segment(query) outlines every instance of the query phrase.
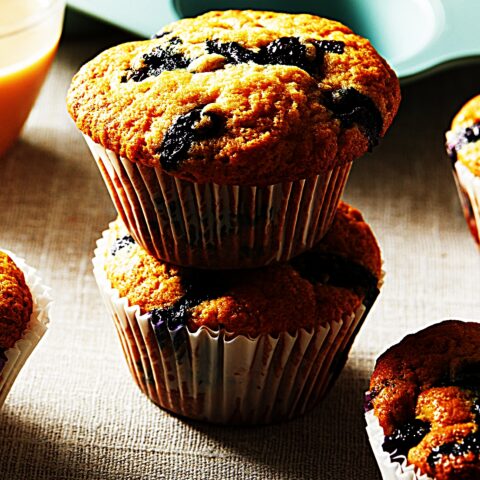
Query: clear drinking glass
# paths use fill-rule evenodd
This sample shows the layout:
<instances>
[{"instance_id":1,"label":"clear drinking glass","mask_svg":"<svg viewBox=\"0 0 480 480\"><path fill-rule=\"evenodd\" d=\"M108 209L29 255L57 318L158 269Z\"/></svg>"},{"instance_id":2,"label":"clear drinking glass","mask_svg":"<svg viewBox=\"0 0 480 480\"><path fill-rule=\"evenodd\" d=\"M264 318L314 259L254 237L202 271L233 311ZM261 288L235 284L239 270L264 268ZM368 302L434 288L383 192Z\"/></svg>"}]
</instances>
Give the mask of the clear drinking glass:
<instances>
[{"instance_id":1,"label":"clear drinking glass","mask_svg":"<svg viewBox=\"0 0 480 480\"><path fill-rule=\"evenodd\" d=\"M10 147L17 137L37 97L54 57L62 29L65 4L63 0L0 0L0 157Z\"/></svg>"}]
</instances>

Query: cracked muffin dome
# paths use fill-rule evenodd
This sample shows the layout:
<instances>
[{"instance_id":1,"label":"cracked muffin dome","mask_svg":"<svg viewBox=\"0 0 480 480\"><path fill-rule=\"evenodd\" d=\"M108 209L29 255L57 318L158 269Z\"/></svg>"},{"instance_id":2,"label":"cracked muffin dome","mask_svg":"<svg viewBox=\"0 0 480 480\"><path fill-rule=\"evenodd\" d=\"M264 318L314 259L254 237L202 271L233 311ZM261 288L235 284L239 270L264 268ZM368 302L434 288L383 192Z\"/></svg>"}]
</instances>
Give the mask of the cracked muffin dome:
<instances>
[{"instance_id":1,"label":"cracked muffin dome","mask_svg":"<svg viewBox=\"0 0 480 480\"><path fill-rule=\"evenodd\" d=\"M383 449L391 454L393 460L402 455L422 473L441 480L460 479L480 479L480 323L450 320L439 323L417 333L406 337L398 344L386 351L377 361L370 383L370 402L386 436Z\"/></svg>"},{"instance_id":2,"label":"cracked muffin dome","mask_svg":"<svg viewBox=\"0 0 480 480\"><path fill-rule=\"evenodd\" d=\"M362 305L371 306L378 293L378 282L381 275L381 259L378 245L372 232L356 209L341 202L331 229L317 247L287 263L254 270L212 271L178 267L160 261L151 256L136 243L119 220L111 224L108 235L105 265L106 274L113 288L132 305L140 306L141 313L151 313L151 324L165 322L170 330L186 324L191 332L203 326L217 330L254 337L263 334L275 334L286 331L293 332L300 328L308 329L350 316Z\"/></svg>"},{"instance_id":3,"label":"cracked muffin dome","mask_svg":"<svg viewBox=\"0 0 480 480\"><path fill-rule=\"evenodd\" d=\"M371 149L386 132L398 109L400 94L398 81L393 71L368 42L340 23L306 14L286 14L256 11L210 12L196 18L184 19L166 26L154 39L123 44L105 51L81 68L73 80L68 95L68 110L81 131L95 142L133 162L162 169L175 177L200 183L212 182L227 185L263 185L306 178L351 161Z\"/></svg>"}]
</instances>

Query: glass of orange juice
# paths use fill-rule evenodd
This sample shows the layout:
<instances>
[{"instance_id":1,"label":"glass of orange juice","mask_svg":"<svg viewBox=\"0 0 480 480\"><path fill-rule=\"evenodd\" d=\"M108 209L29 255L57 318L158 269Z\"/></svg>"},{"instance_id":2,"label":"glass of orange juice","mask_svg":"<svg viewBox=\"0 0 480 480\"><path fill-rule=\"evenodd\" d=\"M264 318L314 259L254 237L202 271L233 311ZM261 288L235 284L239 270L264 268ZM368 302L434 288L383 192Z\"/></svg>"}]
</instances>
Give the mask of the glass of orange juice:
<instances>
[{"instance_id":1,"label":"glass of orange juice","mask_svg":"<svg viewBox=\"0 0 480 480\"><path fill-rule=\"evenodd\" d=\"M10 147L17 137L35 101L54 57L62 29L64 10L64 0L0 0L0 157Z\"/></svg>"}]
</instances>

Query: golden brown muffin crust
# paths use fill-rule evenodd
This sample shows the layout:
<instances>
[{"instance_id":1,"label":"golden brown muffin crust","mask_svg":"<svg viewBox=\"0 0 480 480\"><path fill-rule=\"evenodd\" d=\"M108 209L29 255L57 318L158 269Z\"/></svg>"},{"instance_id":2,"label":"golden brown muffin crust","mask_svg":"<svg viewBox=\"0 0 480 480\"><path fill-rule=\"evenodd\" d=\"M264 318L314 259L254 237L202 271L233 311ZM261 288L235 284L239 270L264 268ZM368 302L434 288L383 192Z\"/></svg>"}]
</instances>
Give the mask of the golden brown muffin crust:
<instances>
[{"instance_id":1,"label":"golden brown muffin crust","mask_svg":"<svg viewBox=\"0 0 480 480\"><path fill-rule=\"evenodd\" d=\"M13 347L16 341L21 338L30 319L32 311L32 297L29 289L25 282L23 273L6 253L0 251L0 349L7 349Z\"/></svg>"},{"instance_id":2,"label":"golden brown muffin crust","mask_svg":"<svg viewBox=\"0 0 480 480\"><path fill-rule=\"evenodd\" d=\"M175 176L200 183L241 184L260 185L308 177L361 156L375 143L361 123L375 123L375 114L380 116L378 136L384 135L397 111L400 98L399 84L394 72L365 39L356 35L340 23L310 15L295 15L256 11L209 12L199 17L181 20L165 27L160 38L120 45L102 53L83 67L73 79L67 98L68 109L80 130L97 142L132 161L152 166L161 166ZM289 64L259 64L254 61L235 63L228 60L228 54L215 53L216 45L234 42L254 53L281 38L297 38L305 52L306 62L318 61L319 68L313 73ZM179 164L166 163L165 142L173 135L176 147L182 143L169 129L178 127L182 117L192 112L199 117L194 124L197 137L186 140ZM351 116L332 111L332 92L344 94L347 89L356 91L354 104L362 94L361 102L374 102L360 113L350 104ZM181 67L163 71L157 75L143 73L150 53L160 51L175 56L175 62ZM322 40L342 42L343 53L316 50L315 43Z\"/></svg>"},{"instance_id":3,"label":"golden brown muffin crust","mask_svg":"<svg viewBox=\"0 0 480 480\"><path fill-rule=\"evenodd\" d=\"M460 456L443 456L441 461L432 466L429 457L441 446L447 444L461 444L468 435L477 431L478 427L475 423L461 423L463 424L450 425L441 429L433 430L427 434L419 445L411 449L408 456L408 461L412 464L416 465L421 471L433 477L438 480L455 480L459 479L468 480L475 480L480 478L480 471L478 454L472 452L468 452Z\"/></svg>"},{"instance_id":4,"label":"golden brown muffin crust","mask_svg":"<svg viewBox=\"0 0 480 480\"><path fill-rule=\"evenodd\" d=\"M162 262L149 255L129 237L125 228L118 219L110 226L105 263L106 274L113 287L119 291L120 296L128 298L130 304L139 305L142 313L158 309L167 309L188 298L193 298L189 307L188 326L193 332L203 325L213 330L223 329L227 332L252 336L266 333L273 334L284 331L294 332L300 328L310 328L344 319L344 315L350 317L370 293L369 289L377 289L379 264L373 272L360 265L371 263L371 252L366 248L362 259L359 252L355 252L354 259L350 260L347 250L341 262L337 252L319 251L314 264L309 257L305 263L298 261L253 270L217 271L202 271L172 266ZM355 273L367 277L371 284L364 285L360 279L354 278L353 284L349 284L348 269L353 261ZM341 205L336 217L343 217L344 212L354 213L352 208ZM363 244L379 248L370 229L370 241ZM362 223L358 214L353 224ZM363 235L367 237L367 231L363 229ZM201 301L195 302L195 297L199 297ZM340 231L347 231L345 226Z\"/></svg>"},{"instance_id":5,"label":"golden brown muffin crust","mask_svg":"<svg viewBox=\"0 0 480 480\"><path fill-rule=\"evenodd\" d=\"M344 202L340 202L337 211L337 213L331 227L320 243L315 246L314 250L321 252L328 252L349 257L352 260L363 266L373 273L377 278L381 277L382 260L380 248L369 226L364 220L360 211Z\"/></svg>"},{"instance_id":6,"label":"golden brown muffin crust","mask_svg":"<svg viewBox=\"0 0 480 480\"><path fill-rule=\"evenodd\" d=\"M472 410L472 402L475 397L472 391L461 389L455 386L449 386L451 387L431 388L420 393L417 400L416 409L416 418L429 423L435 427L442 427L456 424L473 422L476 416Z\"/></svg>"}]
</instances>

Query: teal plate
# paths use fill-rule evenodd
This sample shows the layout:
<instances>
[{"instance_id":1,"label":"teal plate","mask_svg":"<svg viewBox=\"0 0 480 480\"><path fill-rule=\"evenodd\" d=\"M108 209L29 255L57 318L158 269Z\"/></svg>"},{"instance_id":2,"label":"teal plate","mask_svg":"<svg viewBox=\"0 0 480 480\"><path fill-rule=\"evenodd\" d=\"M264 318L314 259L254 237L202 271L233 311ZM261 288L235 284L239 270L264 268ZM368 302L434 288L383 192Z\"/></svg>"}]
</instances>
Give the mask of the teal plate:
<instances>
[{"instance_id":1,"label":"teal plate","mask_svg":"<svg viewBox=\"0 0 480 480\"><path fill-rule=\"evenodd\" d=\"M480 0L292 0L134 0L68 0L68 4L78 10L92 15L145 37L149 37L164 25L183 17L194 16L212 9L249 8L290 12L308 12L338 20L352 28L355 32L369 39L377 49L389 62L404 81L455 63L468 61L480 56L479 26L480 22Z\"/></svg>"}]
</instances>

